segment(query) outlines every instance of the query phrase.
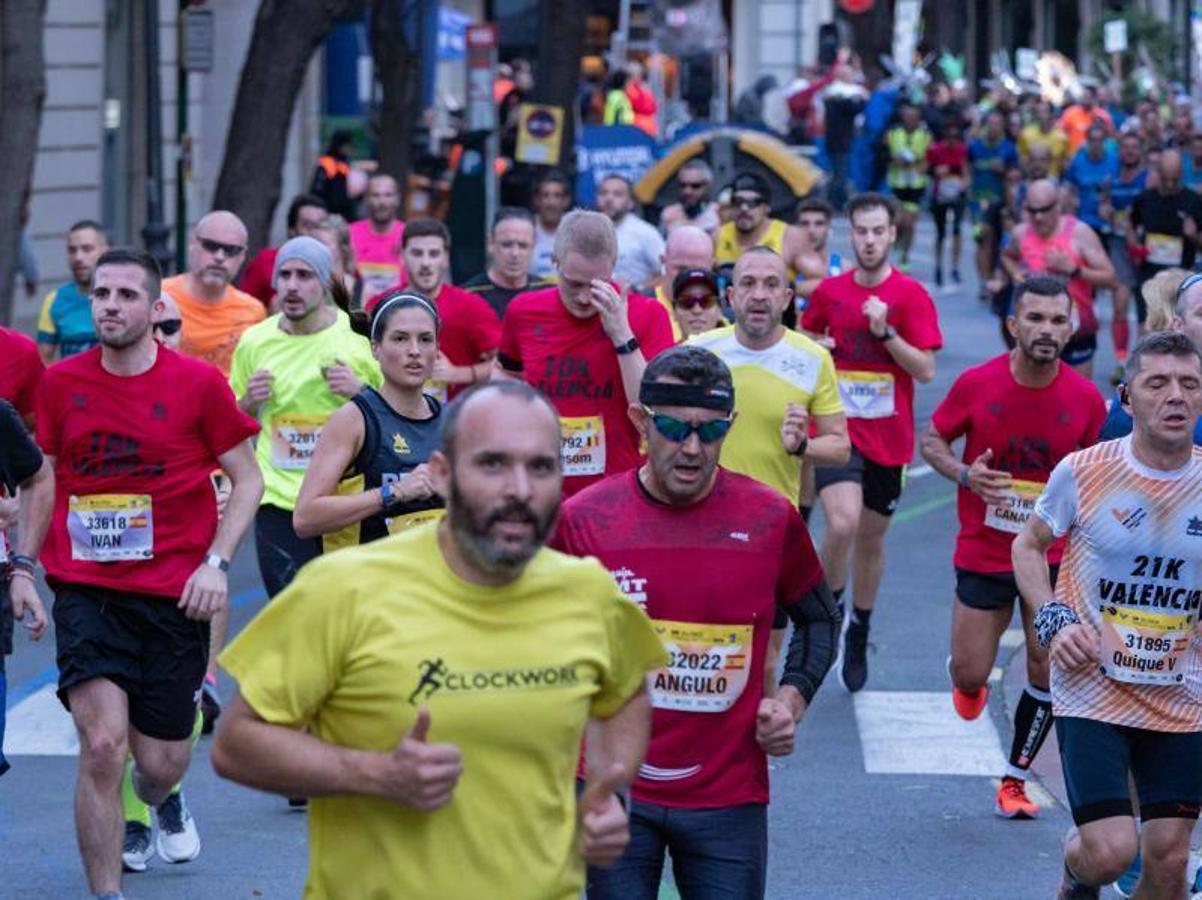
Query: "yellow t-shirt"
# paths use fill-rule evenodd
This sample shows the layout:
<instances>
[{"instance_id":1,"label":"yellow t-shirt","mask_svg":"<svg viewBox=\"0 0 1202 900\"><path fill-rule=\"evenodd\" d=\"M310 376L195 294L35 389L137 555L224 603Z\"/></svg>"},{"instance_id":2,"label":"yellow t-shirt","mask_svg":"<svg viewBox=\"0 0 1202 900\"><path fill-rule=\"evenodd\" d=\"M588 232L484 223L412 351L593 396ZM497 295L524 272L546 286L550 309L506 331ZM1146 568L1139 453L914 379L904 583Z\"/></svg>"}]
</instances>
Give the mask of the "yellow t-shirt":
<instances>
[{"instance_id":1,"label":"yellow t-shirt","mask_svg":"<svg viewBox=\"0 0 1202 900\"><path fill-rule=\"evenodd\" d=\"M735 264L745 249L738 244L735 222L726 222L718 231L715 244L715 266L719 268ZM767 231L757 245L767 246L780 255L784 256L784 239L787 229L787 222L769 218ZM787 272L790 284L796 279L797 273L790 267Z\"/></svg>"},{"instance_id":2,"label":"yellow t-shirt","mask_svg":"<svg viewBox=\"0 0 1202 900\"><path fill-rule=\"evenodd\" d=\"M288 510L294 509L305 472L325 421L348 400L330 390L323 373L325 368L339 360L347 364L361 381L378 388L383 380L367 339L352 331L345 313L338 311L336 323L314 334L293 335L280 330L280 313L244 331L233 354L230 383L236 397L243 397L250 377L261 368L273 374L272 394L258 413L262 428L256 443L256 456L266 485L262 502Z\"/></svg>"},{"instance_id":3,"label":"yellow t-shirt","mask_svg":"<svg viewBox=\"0 0 1202 900\"><path fill-rule=\"evenodd\" d=\"M668 314L674 342L680 343L682 337L682 332L679 324L676 318L672 303L666 294L662 285L657 285L655 292L655 299L664 307Z\"/></svg>"},{"instance_id":4,"label":"yellow t-shirt","mask_svg":"<svg viewBox=\"0 0 1202 900\"><path fill-rule=\"evenodd\" d=\"M388 753L412 727L420 704L431 710L430 742L452 742L462 753L463 773L450 803L431 814L363 795L314 798L309 807L309 868L305 897L478 899L487 897L578 900L585 876L578 852L575 774L586 720L613 716L637 690L646 673L666 663L666 654L641 609L625 598L596 559L575 559L547 549L539 552L513 584L491 588L463 582L447 567L437 541L438 525L432 524L326 556L305 567L291 585L257 616L219 658L250 706L268 722L309 730L324 742Z\"/></svg>"},{"instance_id":5,"label":"yellow t-shirt","mask_svg":"<svg viewBox=\"0 0 1202 900\"><path fill-rule=\"evenodd\" d=\"M780 492L795 504L800 496L800 458L788 453L781 442L780 429L789 402L804 406L812 417L843 413L833 361L827 350L807 336L788 330L774 346L765 350L749 349L738 342L733 325L691 337L688 341L711 351L721 358L731 370L735 388L737 419L723 446L720 461L723 467L756 479Z\"/></svg>"},{"instance_id":6,"label":"yellow t-shirt","mask_svg":"<svg viewBox=\"0 0 1202 900\"><path fill-rule=\"evenodd\" d=\"M1047 147L1051 158L1050 171L1052 175L1059 176L1062 172L1067 160L1069 141L1068 135L1059 127L1054 127L1047 133L1043 132L1037 123L1031 123L1020 131L1018 142L1018 152L1024 160L1028 157L1033 146L1040 145Z\"/></svg>"}]
</instances>

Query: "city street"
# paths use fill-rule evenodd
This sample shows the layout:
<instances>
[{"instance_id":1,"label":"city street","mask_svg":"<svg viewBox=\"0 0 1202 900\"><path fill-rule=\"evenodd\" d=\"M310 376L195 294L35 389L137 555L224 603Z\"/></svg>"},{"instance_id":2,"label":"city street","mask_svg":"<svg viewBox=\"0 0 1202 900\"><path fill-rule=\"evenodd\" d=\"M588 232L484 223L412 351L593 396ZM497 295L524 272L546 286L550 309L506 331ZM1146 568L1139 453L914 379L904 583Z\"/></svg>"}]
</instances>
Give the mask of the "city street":
<instances>
[{"instance_id":1,"label":"city street","mask_svg":"<svg viewBox=\"0 0 1202 900\"><path fill-rule=\"evenodd\" d=\"M769 887L770 898L914 898L980 900L1051 897L1059 880L1061 841L1071 820L1056 788L1032 787L1045 812L1036 821L1003 821L993 814L994 793L1010 742L1010 707L1024 681L1005 678L1004 668L1013 656L1021 672L1021 633L1010 631L998 661L989 712L973 723L961 722L952 711L946 667L953 578L951 558L955 526L954 487L924 465L917 455L889 537L885 577L873 625L869 685L853 699L831 674L804 720L794 756L773 763ZM0 897L60 899L87 895L71 820L76 748L69 718L54 696L54 635L34 644L18 633L15 655L9 659L8 751L14 768L0 780L0 837L6 862L0 880ZM284 799L252 792L216 778L208 759L210 740L202 738L186 781L186 796L203 839L200 859L175 867L155 859L147 873L124 877L129 898L279 898L300 896L306 865L305 814L290 812ZM931 412L960 371L1001 351L996 320L978 299L967 224L961 286L935 293L945 341L935 380L917 391L918 434L923 432ZM232 571L233 630L241 627L264 603L250 542L242 547ZM933 230L924 218L916 242L914 273L931 285ZM1097 372L1104 378L1113 367L1109 336L1104 324ZM845 220L837 221L835 245L846 261L852 259ZM1059 784L1052 741L1042 757L1048 785ZM235 686L223 675L221 691L228 698ZM667 880L661 897L678 896ZM815 541L821 528L821 515L815 515Z\"/></svg>"}]
</instances>

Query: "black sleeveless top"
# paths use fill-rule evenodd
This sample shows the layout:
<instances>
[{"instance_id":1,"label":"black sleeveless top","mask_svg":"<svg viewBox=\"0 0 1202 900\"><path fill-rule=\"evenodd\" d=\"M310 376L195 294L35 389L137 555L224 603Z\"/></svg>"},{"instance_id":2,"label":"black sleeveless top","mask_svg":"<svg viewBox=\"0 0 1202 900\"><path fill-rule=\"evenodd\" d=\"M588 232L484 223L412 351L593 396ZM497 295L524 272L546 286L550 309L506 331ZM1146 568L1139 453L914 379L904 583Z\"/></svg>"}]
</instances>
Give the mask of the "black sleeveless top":
<instances>
[{"instance_id":1,"label":"black sleeveless top","mask_svg":"<svg viewBox=\"0 0 1202 900\"><path fill-rule=\"evenodd\" d=\"M396 412L377 390L369 386L351 399L363 415L365 430L362 448L352 463L350 474L364 476L364 490L379 488L387 481L396 486L418 466L427 462L439 445L442 405L434 397L423 395L432 414L428 419L413 419ZM376 513L360 523L360 543L368 543L400 530L435 519L445 504L441 497L433 496L426 499L397 504L385 512Z\"/></svg>"}]
</instances>

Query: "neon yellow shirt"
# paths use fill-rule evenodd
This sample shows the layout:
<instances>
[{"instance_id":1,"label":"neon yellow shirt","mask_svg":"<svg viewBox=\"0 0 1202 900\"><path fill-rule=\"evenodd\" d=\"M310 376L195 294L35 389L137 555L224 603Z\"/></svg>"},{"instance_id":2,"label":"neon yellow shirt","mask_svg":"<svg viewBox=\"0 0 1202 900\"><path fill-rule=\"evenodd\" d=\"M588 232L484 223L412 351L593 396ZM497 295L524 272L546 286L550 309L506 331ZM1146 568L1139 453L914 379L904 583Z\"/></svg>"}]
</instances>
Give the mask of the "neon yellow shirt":
<instances>
[{"instance_id":1,"label":"neon yellow shirt","mask_svg":"<svg viewBox=\"0 0 1202 900\"><path fill-rule=\"evenodd\" d=\"M779 491L794 503L800 497L800 458L788 453L781 442L780 430L789 402L802 406L813 416L842 414L844 410L839 396L834 364L828 351L805 335L787 330L774 346L765 350L752 350L738 343L733 325L692 337L688 340L718 355L731 370L735 388L737 418L722 448L720 463L725 468L751 477Z\"/></svg>"},{"instance_id":2,"label":"neon yellow shirt","mask_svg":"<svg viewBox=\"0 0 1202 900\"><path fill-rule=\"evenodd\" d=\"M242 334L233 355L229 381L236 397L243 397L250 377L261 368L273 374L272 394L258 413L262 428L256 444L256 455L266 485L262 503L293 510L307 466L324 422L347 400L331 391L322 372L337 361L346 363L362 382L379 388L382 378L368 341L350 329L344 312L333 325L311 335L292 335L281 330L279 313L251 327Z\"/></svg>"},{"instance_id":3,"label":"neon yellow shirt","mask_svg":"<svg viewBox=\"0 0 1202 900\"><path fill-rule=\"evenodd\" d=\"M542 549L513 584L494 588L465 583L448 568L437 542L438 525L432 524L322 557L309 565L253 620L220 658L250 706L268 722L309 730L323 741L370 751L390 752L412 727L420 704L431 710L430 742L452 742L462 753L463 772L449 804L430 814L384 800L359 796L312 798L309 808L309 869L305 897L383 897L473 900L486 897L579 900L585 873L578 853L575 772L586 720L613 716L637 690L647 672L666 663L667 656L640 607L623 597L607 571L594 559L578 559Z\"/></svg>"}]
</instances>

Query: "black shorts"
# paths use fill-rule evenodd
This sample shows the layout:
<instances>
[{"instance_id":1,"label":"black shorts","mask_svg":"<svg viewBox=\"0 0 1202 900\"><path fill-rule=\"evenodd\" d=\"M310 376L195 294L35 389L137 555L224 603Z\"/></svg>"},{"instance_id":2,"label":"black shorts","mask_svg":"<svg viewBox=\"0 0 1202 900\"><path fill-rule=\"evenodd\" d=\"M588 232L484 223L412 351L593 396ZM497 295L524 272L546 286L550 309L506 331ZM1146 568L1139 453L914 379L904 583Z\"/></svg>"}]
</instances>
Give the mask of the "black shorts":
<instances>
[{"instance_id":1,"label":"black shorts","mask_svg":"<svg viewBox=\"0 0 1202 900\"><path fill-rule=\"evenodd\" d=\"M209 642L209 624L187 619L174 598L130 594L93 586L55 583L54 616L59 674L58 697L69 710L68 692L72 687L95 678L107 678L127 693L130 725L149 737L169 741L187 740L192 734L199 695L207 665Z\"/></svg>"},{"instance_id":2,"label":"black shorts","mask_svg":"<svg viewBox=\"0 0 1202 900\"><path fill-rule=\"evenodd\" d=\"M987 611L1002 609L1012 609L1014 603L1020 596L1013 572L1001 573L980 573L956 567L956 598L969 608ZM1058 566L1049 566L1052 587L1055 586L1058 574Z\"/></svg>"},{"instance_id":3,"label":"black shorts","mask_svg":"<svg viewBox=\"0 0 1202 900\"><path fill-rule=\"evenodd\" d=\"M925 197L926 191L924 188L895 188L893 193L898 203L913 210L920 208Z\"/></svg>"},{"instance_id":4,"label":"black shorts","mask_svg":"<svg viewBox=\"0 0 1202 900\"><path fill-rule=\"evenodd\" d=\"M862 486L864 507L889 518L895 510L903 489L906 466L885 466L866 458L853 446L848 463L839 467L816 467L815 472L815 491L820 494L825 488L840 482L855 482Z\"/></svg>"},{"instance_id":5,"label":"black shorts","mask_svg":"<svg viewBox=\"0 0 1202 900\"><path fill-rule=\"evenodd\" d=\"M1075 824L1081 825L1108 817L1133 815L1128 782L1128 769L1134 781L1140 804L1140 816L1143 821L1160 818L1198 819L1202 803L1202 732L1181 733L1153 731L1074 717L1057 717L1055 721L1066 787Z\"/></svg>"},{"instance_id":6,"label":"black shorts","mask_svg":"<svg viewBox=\"0 0 1202 900\"><path fill-rule=\"evenodd\" d=\"M1089 362L1095 355L1097 348L1097 336L1095 332L1087 335L1074 335L1063 349L1060 357L1063 362L1070 366L1076 366Z\"/></svg>"}]
</instances>

